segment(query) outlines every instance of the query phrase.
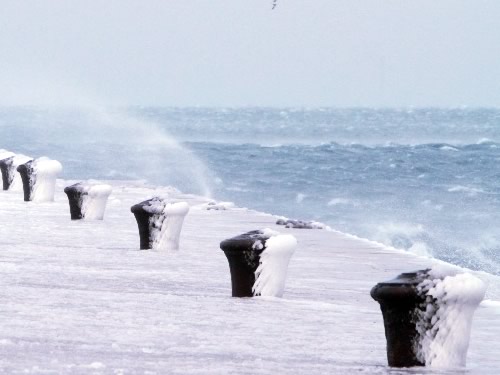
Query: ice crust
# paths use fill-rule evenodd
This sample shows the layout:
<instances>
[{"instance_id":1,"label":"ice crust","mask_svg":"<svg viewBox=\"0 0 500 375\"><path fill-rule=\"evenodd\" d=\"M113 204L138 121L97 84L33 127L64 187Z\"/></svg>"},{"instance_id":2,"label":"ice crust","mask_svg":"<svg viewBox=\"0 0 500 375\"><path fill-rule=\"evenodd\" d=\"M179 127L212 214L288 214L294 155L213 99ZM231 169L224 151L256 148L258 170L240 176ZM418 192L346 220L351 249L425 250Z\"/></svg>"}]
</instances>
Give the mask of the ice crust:
<instances>
[{"instance_id":1,"label":"ice crust","mask_svg":"<svg viewBox=\"0 0 500 375\"><path fill-rule=\"evenodd\" d=\"M255 282L252 289L254 295L265 296L282 297L284 291L287 272L289 263L297 245L297 239L291 234L281 235L276 231L267 228L260 231L264 236L269 237L265 242L265 248L260 240L254 243L254 248L259 250L264 249L260 256L260 262L255 274Z\"/></svg>"},{"instance_id":2,"label":"ice crust","mask_svg":"<svg viewBox=\"0 0 500 375\"><path fill-rule=\"evenodd\" d=\"M330 230L331 228L325 224L320 222L314 221L293 220L282 216L278 216L276 223L278 225L283 225L287 228L304 229L323 229Z\"/></svg>"},{"instance_id":3,"label":"ice crust","mask_svg":"<svg viewBox=\"0 0 500 375\"><path fill-rule=\"evenodd\" d=\"M425 295L426 300L421 310L417 310L417 330L419 334L417 344L417 358L427 366L448 368L465 367L471 331L472 319L475 311L484 297L486 290L486 284L479 279L454 267L436 266L428 272L428 276L417 286L418 292Z\"/></svg>"},{"instance_id":4,"label":"ice crust","mask_svg":"<svg viewBox=\"0 0 500 375\"><path fill-rule=\"evenodd\" d=\"M82 195L82 214L85 219L96 220L103 220L105 210L108 198L112 191L112 187L107 184L103 184L90 183L82 185L82 187L86 194Z\"/></svg>"},{"instance_id":5,"label":"ice crust","mask_svg":"<svg viewBox=\"0 0 500 375\"><path fill-rule=\"evenodd\" d=\"M186 202L168 203L163 198L154 198L150 203L150 205L143 208L147 211L154 214L150 219L152 249L160 251L179 251L179 246L180 235L183 223L185 217L189 211L189 206Z\"/></svg>"},{"instance_id":6,"label":"ice crust","mask_svg":"<svg viewBox=\"0 0 500 375\"><path fill-rule=\"evenodd\" d=\"M41 157L34 160L32 166L34 171L33 172L34 183L33 188L33 202L49 202L54 201L55 186L57 175L61 173L62 169L61 163L56 160L49 159L48 157Z\"/></svg>"}]
</instances>

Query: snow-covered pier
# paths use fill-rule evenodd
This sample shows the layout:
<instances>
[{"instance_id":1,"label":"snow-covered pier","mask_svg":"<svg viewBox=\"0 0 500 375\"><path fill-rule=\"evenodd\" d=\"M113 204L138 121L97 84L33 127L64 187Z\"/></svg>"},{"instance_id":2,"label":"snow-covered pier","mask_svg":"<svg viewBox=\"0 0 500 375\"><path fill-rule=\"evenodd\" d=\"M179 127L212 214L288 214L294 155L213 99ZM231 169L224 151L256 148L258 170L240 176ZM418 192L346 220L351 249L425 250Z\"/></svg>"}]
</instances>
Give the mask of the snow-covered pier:
<instances>
[{"instance_id":1,"label":"snow-covered pier","mask_svg":"<svg viewBox=\"0 0 500 375\"><path fill-rule=\"evenodd\" d=\"M466 370L424 368L395 370L387 367L386 345L380 307L370 296L370 290L377 282L393 278L402 272L424 269L432 265L432 261L338 232L315 229L296 229L277 226L275 217L246 209L208 210L205 198L181 194L171 189L150 187L130 182L110 182L113 188L103 221L71 221L68 214L68 201L62 190L72 182L57 180L54 202L40 203L24 202L18 191L0 191L0 373L13 374L323 374L364 373L368 374L435 373L499 374L500 361L500 278L480 273L474 274L489 284L486 296L474 316ZM283 297L232 298L230 275L226 258L219 248L220 241L248 231L268 228L297 237L298 245L290 263ZM190 211L185 219L180 242L181 252L138 251L137 225L129 208L136 203L158 195L189 203Z\"/></svg>"}]
</instances>

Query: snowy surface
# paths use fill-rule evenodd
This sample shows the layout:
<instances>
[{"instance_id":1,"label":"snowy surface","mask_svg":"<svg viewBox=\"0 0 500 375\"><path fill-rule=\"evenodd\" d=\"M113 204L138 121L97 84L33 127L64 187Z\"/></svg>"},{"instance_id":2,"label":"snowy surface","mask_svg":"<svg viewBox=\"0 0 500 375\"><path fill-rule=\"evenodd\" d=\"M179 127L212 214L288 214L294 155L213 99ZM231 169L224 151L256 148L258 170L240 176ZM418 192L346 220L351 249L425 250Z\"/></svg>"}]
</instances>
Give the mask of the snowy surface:
<instances>
[{"instance_id":1,"label":"snowy surface","mask_svg":"<svg viewBox=\"0 0 500 375\"><path fill-rule=\"evenodd\" d=\"M426 268L432 265L431 260L387 248L375 243L335 231L290 229L275 225L276 217L240 208L221 210L191 210L185 219L180 242L181 252L174 255L165 252L139 251L137 225L129 208L134 204L159 194L184 201L193 207L208 201L188 195L173 194L171 189L149 187L131 183L112 182L113 190L104 221L71 221L63 188L71 182L58 180L54 202L37 204L22 201L21 193L8 191L0 193L0 284L0 373L13 374L329 374L365 373L370 374L463 373L457 369L445 370L430 369L396 370L387 368L384 331L379 305L371 299L369 291L377 282L390 279L403 272ZM248 231L266 227L279 229L282 234L292 234L299 242L289 265L284 297L232 298L230 276L226 258L219 248L220 241ZM498 277L480 273L475 275L489 283L486 299L474 314L466 374L497 374L500 367L500 282Z\"/></svg>"}]
</instances>

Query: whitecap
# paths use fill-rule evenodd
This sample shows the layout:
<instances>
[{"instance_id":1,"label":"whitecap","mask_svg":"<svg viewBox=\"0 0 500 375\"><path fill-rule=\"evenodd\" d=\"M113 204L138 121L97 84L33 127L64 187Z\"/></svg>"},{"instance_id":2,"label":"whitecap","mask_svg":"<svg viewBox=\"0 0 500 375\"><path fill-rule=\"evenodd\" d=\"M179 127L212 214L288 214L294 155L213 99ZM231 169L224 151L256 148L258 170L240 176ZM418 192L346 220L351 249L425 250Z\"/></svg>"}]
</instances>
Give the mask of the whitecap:
<instances>
[{"instance_id":1,"label":"whitecap","mask_svg":"<svg viewBox=\"0 0 500 375\"><path fill-rule=\"evenodd\" d=\"M470 196L475 196L479 193L484 193L484 190L476 188L468 187L460 185L459 185L451 187L446 191L451 192L463 192Z\"/></svg>"}]
</instances>

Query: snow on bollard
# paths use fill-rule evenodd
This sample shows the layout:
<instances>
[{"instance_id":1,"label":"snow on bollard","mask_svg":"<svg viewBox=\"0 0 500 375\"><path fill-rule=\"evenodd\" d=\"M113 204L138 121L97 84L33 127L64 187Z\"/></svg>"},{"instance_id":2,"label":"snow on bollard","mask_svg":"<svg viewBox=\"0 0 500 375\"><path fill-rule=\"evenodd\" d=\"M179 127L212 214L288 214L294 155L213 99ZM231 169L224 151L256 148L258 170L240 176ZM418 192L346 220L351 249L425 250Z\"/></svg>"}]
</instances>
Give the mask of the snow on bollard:
<instances>
[{"instance_id":1,"label":"snow on bollard","mask_svg":"<svg viewBox=\"0 0 500 375\"><path fill-rule=\"evenodd\" d=\"M17 172L18 166L31 160L32 159L24 155L19 154L15 154L5 151L2 153L0 153L0 169L2 174L3 186L3 190L22 191L22 183L21 176Z\"/></svg>"},{"instance_id":2,"label":"snow on bollard","mask_svg":"<svg viewBox=\"0 0 500 375\"><path fill-rule=\"evenodd\" d=\"M112 187L106 184L86 183L80 182L65 188L64 191L67 194L70 208L71 220L87 219L98 220L103 220L103 218L107 200L112 191Z\"/></svg>"},{"instance_id":3,"label":"snow on bollard","mask_svg":"<svg viewBox=\"0 0 500 375\"><path fill-rule=\"evenodd\" d=\"M288 265L297 245L297 241L293 235L281 235L277 232L269 229L248 232L221 242L220 247L224 252L228 260L231 275L232 297L273 296L281 297L283 295Z\"/></svg>"},{"instance_id":4,"label":"snow on bollard","mask_svg":"<svg viewBox=\"0 0 500 375\"><path fill-rule=\"evenodd\" d=\"M56 178L58 174L62 171L62 166L58 161L50 159L46 157L41 157L27 162L18 166L17 170L20 174L23 182L24 198L25 201L43 202L53 201L54 197Z\"/></svg>"},{"instance_id":5,"label":"snow on bollard","mask_svg":"<svg viewBox=\"0 0 500 375\"><path fill-rule=\"evenodd\" d=\"M389 366L394 367L429 366L436 367L465 367L473 313L484 297L486 286L481 280L469 274L459 272L450 268L437 267L432 269L402 274L395 279L377 284L371 291L372 298L379 302L383 316L387 343L387 354Z\"/></svg>"},{"instance_id":6,"label":"snow on bollard","mask_svg":"<svg viewBox=\"0 0 500 375\"><path fill-rule=\"evenodd\" d=\"M156 197L149 200L142 202L131 207L131 212L134 213L138 226L140 238L140 250L149 249L164 251L175 251L179 249L179 239L184 219L189 210L189 206L186 202L168 203L162 198Z\"/></svg>"}]
</instances>

